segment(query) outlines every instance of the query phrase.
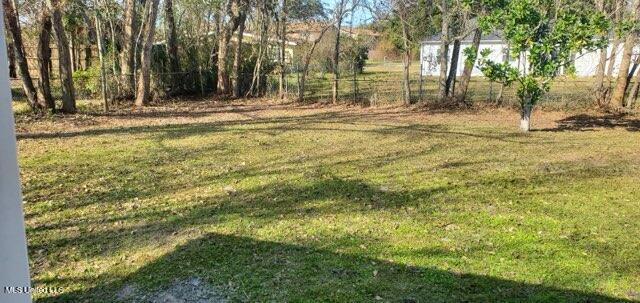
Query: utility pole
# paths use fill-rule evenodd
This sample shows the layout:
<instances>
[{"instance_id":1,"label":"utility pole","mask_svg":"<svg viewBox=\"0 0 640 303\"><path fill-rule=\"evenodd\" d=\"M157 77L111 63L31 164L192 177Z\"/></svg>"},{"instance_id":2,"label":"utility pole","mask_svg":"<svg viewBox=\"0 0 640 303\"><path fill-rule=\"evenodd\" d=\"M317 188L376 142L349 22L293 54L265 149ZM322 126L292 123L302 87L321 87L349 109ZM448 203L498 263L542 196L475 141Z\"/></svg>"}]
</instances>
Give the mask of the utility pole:
<instances>
[{"instance_id":1,"label":"utility pole","mask_svg":"<svg viewBox=\"0 0 640 303\"><path fill-rule=\"evenodd\" d=\"M31 302L30 293L11 293L12 289L19 288L23 290L30 287L26 242L20 185L17 161L16 142L13 113L11 104L12 100L8 76L8 64L6 48L4 22L0 22L0 173L0 287L0 302L7 303L22 303ZM0 16L3 21L4 10L0 6Z\"/></svg>"}]
</instances>

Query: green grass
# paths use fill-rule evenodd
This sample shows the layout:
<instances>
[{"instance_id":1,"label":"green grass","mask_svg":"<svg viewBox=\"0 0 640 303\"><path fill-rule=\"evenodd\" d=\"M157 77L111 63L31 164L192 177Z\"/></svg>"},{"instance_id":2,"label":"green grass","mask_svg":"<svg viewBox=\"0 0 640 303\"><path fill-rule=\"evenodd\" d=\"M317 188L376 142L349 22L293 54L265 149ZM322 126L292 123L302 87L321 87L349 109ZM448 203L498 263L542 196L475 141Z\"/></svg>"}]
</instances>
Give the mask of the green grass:
<instances>
[{"instance_id":1,"label":"green grass","mask_svg":"<svg viewBox=\"0 0 640 303\"><path fill-rule=\"evenodd\" d=\"M588 115L571 117L557 113L535 113L534 126L540 130L524 136L516 131L516 114L508 111L448 113L425 113L403 110L240 105L219 107L207 102L182 104L148 116L143 113L117 113L108 117L89 114L86 121L69 129L67 118L57 118L35 126L17 125L30 133L19 135L19 150L33 286L64 287L64 294L38 294L36 302L112 302L124 285L133 285L145 292L159 291L178 279L199 276L233 301L261 302L304 301L464 302L611 302L640 300L640 159L638 155L640 122L636 116L601 120ZM64 130L54 135L41 132Z\"/></svg>"}]
</instances>

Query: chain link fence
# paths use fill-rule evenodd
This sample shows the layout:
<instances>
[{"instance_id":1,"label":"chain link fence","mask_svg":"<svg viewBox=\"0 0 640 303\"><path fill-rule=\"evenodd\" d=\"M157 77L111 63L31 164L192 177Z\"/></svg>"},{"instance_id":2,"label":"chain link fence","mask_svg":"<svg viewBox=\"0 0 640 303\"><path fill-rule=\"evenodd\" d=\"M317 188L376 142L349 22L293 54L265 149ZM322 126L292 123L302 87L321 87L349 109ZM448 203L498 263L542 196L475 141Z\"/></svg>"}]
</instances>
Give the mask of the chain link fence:
<instances>
[{"instance_id":1,"label":"chain link fence","mask_svg":"<svg viewBox=\"0 0 640 303\"><path fill-rule=\"evenodd\" d=\"M383 75L367 74L353 76L349 75L338 79L338 99L342 102L358 104L365 106L373 106L389 104L402 104L404 94L404 79L402 73L388 73ZM594 106L594 101L592 93L593 80L586 78L558 78L551 86L550 91L542 96L539 105L556 108L582 108ZM480 105L513 106L519 104L515 85L511 87L503 87L500 83L491 82L483 77L473 77L470 82L465 102ZM437 77L414 77L409 78L410 94L412 103L439 103L439 87ZM304 89L304 98L306 102L328 102L332 100L333 92L333 80L330 75L306 78ZM287 76L284 87L290 98L298 98L301 87L298 73ZM267 96L277 96L279 92L279 77L271 75L268 83Z\"/></svg>"},{"instance_id":2,"label":"chain link fence","mask_svg":"<svg viewBox=\"0 0 640 303\"><path fill-rule=\"evenodd\" d=\"M338 98L340 102L358 104L365 106L376 106L388 104L402 104L404 93L402 72L366 72L356 75L345 75L338 80ZM191 70L178 73L152 73L151 78L152 92L158 102L167 97L182 95L208 95L216 92L217 72L210 70ZM540 105L558 108L583 107L593 106L592 88L594 80L587 78L578 78L560 77L552 83L551 90L542 97ZM491 82L482 77L473 77L470 82L466 102L474 104L486 104L510 106L518 103L515 87L503 87L499 84ZM304 93L305 102L331 102L333 93L333 83L332 74L309 74L305 80ZM259 76L259 85L252 85L255 76L250 73L240 75L241 96L245 96L251 88L253 96L279 97L279 75L274 73ZM438 103L438 79L434 77L420 77L416 71L410 79L410 94L412 102ZM134 98L134 88L129 83L139 75L106 74L107 89L106 94L108 99L115 102ZM101 99L101 75L81 74L74 75L74 83L77 99ZM296 100L300 94L300 71L290 70L285 77L284 90L289 99ZM25 99L20 79L12 79L12 86L15 100ZM56 99L61 98L60 82L58 78L51 79L52 91Z\"/></svg>"}]
</instances>

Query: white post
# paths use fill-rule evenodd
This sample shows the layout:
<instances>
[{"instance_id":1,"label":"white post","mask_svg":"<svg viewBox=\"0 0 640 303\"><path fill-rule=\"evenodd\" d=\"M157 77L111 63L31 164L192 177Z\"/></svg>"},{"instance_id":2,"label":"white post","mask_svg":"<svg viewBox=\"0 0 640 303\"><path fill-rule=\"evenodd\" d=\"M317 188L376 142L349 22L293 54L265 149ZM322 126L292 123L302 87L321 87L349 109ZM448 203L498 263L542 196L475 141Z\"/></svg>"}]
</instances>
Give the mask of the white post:
<instances>
[{"instance_id":1,"label":"white post","mask_svg":"<svg viewBox=\"0 0 640 303\"><path fill-rule=\"evenodd\" d=\"M31 297L29 292L30 282L27 257L26 240L22 207L22 201L18 171L12 101L8 75L8 59L6 51L4 22L0 22L0 302L7 303L18 303L31 302ZM0 20L4 20L3 16L4 12L0 6Z\"/></svg>"}]
</instances>

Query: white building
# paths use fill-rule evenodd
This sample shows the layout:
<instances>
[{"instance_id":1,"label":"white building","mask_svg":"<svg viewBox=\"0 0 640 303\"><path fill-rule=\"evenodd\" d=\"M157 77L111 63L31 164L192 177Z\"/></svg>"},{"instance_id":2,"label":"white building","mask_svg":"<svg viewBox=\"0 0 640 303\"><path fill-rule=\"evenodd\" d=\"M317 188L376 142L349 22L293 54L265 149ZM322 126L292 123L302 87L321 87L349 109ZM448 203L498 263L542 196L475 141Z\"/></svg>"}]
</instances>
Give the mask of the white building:
<instances>
[{"instance_id":1,"label":"white building","mask_svg":"<svg viewBox=\"0 0 640 303\"><path fill-rule=\"evenodd\" d=\"M499 33L494 32L490 34L483 35L479 49L491 49L490 59L496 62L500 63L508 61L513 66L517 66L521 70L528 67L526 55L522 54L519 59L509 56L507 45L501 38ZM436 35L422 42L420 54L421 62L421 70L423 76L438 76L440 72L439 60L440 56L440 35ZM598 62L599 62L600 50L592 52L587 52L575 55L574 63L576 76L583 77L594 76ZM461 76L465 62L464 49L471 47L473 35L471 34L461 41L460 54L458 62L457 75ZM621 59L621 55L617 55L614 64L614 74L617 74L618 69ZM473 67L472 76L483 76L477 65ZM613 48L610 44L606 51L610 57ZM448 57L451 58L453 45L450 43ZM620 43L617 54L622 54L622 45Z\"/></svg>"}]
</instances>

